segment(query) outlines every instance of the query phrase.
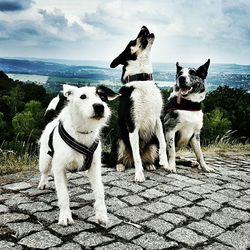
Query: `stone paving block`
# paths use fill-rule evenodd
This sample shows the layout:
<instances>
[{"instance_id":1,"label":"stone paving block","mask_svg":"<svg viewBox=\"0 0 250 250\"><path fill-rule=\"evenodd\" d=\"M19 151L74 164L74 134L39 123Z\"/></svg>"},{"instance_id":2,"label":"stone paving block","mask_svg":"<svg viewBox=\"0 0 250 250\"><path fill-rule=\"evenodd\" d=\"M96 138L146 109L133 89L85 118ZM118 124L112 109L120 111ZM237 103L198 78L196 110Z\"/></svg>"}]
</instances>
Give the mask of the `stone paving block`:
<instances>
[{"instance_id":1,"label":"stone paving block","mask_svg":"<svg viewBox=\"0 0 250 250\"><path fill-rule=\"evenodd\" d=\"M178 180L182 182L184 182L194 185L199 185L204 184L204 181L199 180L195 179L185 176L177 174L169 174L168 177Z\"/></svg>"},{"instance_id":2,"label":"stone paving block","mask_svg":"<svg viewBox=\"0 0 250 250\"><path fill-rule=\"evenodd\" d=\"M128 206L125 202L123 202L119 199L115 197L108 199L106 199L106 202L107 210L112 212L119 209L124 208Z\"/></svg>"},{"instance_id":3,"label":"stone paving block","mask_svg":"<svg viewBox=\"0 0 250 250\"><path fill-rule=\"evenodd\" d=\"M161 197L165 195L163 192L161 192L154 188L150 188L152 189L149 189L141 193L140 192L140 196L141 196L148 199L153 199Z\"/></svg>"},{"instance_id":4,"label":"stone paving block","mask_svg":"<svg viewBox=\"0 0 250 250\"><path fill-rule=\"evenodd\" d=\"M25 203L18 205L18 207L21 211L25 211L30 213L32 214L36 212L45 211L47 211L52 209L52 207L43 202L34 202L30 203Z\"/></svg>"},{"instance_id":5,"label":"stone paving block","mask_svg":"<svg viewBox=\"0 0 250 250\"><path fill-rule=\"evenodd\" d=\"M115 187L111 187L113 188L108 188L110 189L106 190L106 195L109 194L107 195L118 197L128 195L128 192L121 188Z\"/></svg>"},{"instance_id":6,"label":"stone paving block","mask_svg":"<svg viewBox=\"0 0 250 250\"><path fill-rule=\"evenodd\" d=\"M178 242L184 243L184 244L189 246L191 247L195 247L196 245L204 242L207 241L207 238L200 236L193 231L189 229L185 228L178 228L168 234L166 235L170 238Z\"/></svg>"},{"instance_id":7,"label":"stone paving block","mask_svg":"<svg viewBox=\"0 0 250 250\"><path fill-rule=\"evenodd\" d=\"M96 228L93 225L86 222L81 221L77 220L74 220L74 224L70 225L66 227L64 227L56 223L53 224L48 227L58 234L65 235L69 235L73 233L81 232L86 230L89 229Z\"/></svg>"},{"instance_id":8,"label":"stone paving block","mask_svg":"<svg viewBox=\"0 0 250 250\"><path fill-rule=\"evenodd\" d=\"M90 183L88 178L86 176L85 178L81 178L73 179L69 180L69 183L76 185L74 186L79 186L81 187L85 185L89 185L89 189L90 187Z\"/></svg>"},{"instance_id":9,"label":"stone paving block","mask_svg":"<svg viewBox=\"0 0 250 250\"><path fill-rule=\"evenodd\" d=\"M203 196L209 199L211 199L221 204L224 203L228 202L232 200L232 198L227 196L223 194L217 193L213 193L211 194L207 194Z\"/></svg>"},{"instance_id":10,"label":"stone paving block","mask_svg":"<svg viewBox=\"0 0 250 250\"><path fill-rule=\"evenodd\" d=\"M140 192L146 189L146 187L138 185L139 184L132 183L128 183L128 182L124 180L125 181L114 181L113 180L112 185L128 190L133 192L136 193Z\"/></svg>"},{"instance_id":11,"label":"stone paving block","mask_svg":"<svg viewBox=\"0 0 250 250\"><path fill-rule=\"evenodd\" d=\"M187 191L197 194L204 195L202 194L207 194L212 192L214 192L209 189L205 187L197 186L192 186L190 187L185 188L185 191Z\"/></svg>"},{"instance_id":12,"label":"stone paving block","mask_svg":"<svg viewBox=\"0 0 250 250\"><path fill-rule=\"evenodd\" d=\"M210 216L206 217L206 219L217 225L219 225L221 227L226 229L227 228L230 226L235 224L239 222L241 220L234 218L233 218L221 212L217 212L215 213L214 213Z\"/></svg>"},{"instance_id":13,"label":"stone paving block","mask_svg":"<svg viewBox=\"0 0 250 250\"><path fill-rule=\"evenodd\" d=\"M35 233L25 237L21 239L18 243L27 247L32 248L37 248L44 249L50 247L56 246L62 243L62 240L57 237L53 235L48 231L42 231Z\"/></svg>"},{"instance_id":14,"label":"stone paving block","mask_svg":"<svg viewBox=\"0 0 250 250\"><path fill-rule=\"evenodd\" d=\"M218 210L221 206L221 204L214 201L210 199L206 199L198 203L197 204L197 205L202 206L204 206L213 210Z\"/></svg>"},{"instance_id":15,"label":"stone paving block","mask_svg":"<svg viewBox=\"0 0 250 250\"><path fill-rule=\"evenodd\" d=\"M50 203L54 201L57 201L57 197L55 193L51 193L47 194L39 195L37 198L38 200L43 202Z\"/></svg>"},{"instance_id":16,"label":"stone paving block","mask_svg":"<svg viewBox=\"0 0 250 250\"><path fill-rule=\"evenodd\" d=\"M164 191L164 192L169 194L170 193L181 190L181 188L179 187L167 184L161 184L155 187L157 190Z\"/></svg>"},{"instance_id":17,"label":"stone paving block","mask_svg":"<svg viewBox=\"0 0 250 250\"><path fill-rule=\"evenodd\" d=\"M230 198L230 200L236 199L237 198L242 195L240 191L235 190L231 189L222 189L224 190L219 190L218 193L225 195Z\"/></svg>"},{"instance_id":18,"label":"stone paving block","mask_svg":"<svg viewBox=\"0 0 250 250\"><path fill-rule=\"evenodd\" d=\"M182 189L188 187L192 186L192 184L188 183L178 180L175 180L171 182L168 184L173 185L177 187Z\"/></svg>"},{"instance_id":19,"label":"stone paving block","mask_svg":"<svg viewBox=\"0 0 250 250\"><path fill-rule=\"evenodd\" d=\"M240 190L242 189L242 187L238 185L236 185L233 183L227 183L223 185L222 184L223 189L227 189Z\"/></svg>"},{"instance_id":20,"label":"stone paving block","mask_svg":"<svg viewBox=\"0 0 250 250\"><path fill-rule=\"evenodd\" d=\"M171 195L165 196L166 197L159 199L162 201L167 203L172 204L175 206L180 207L186 206L191 204L191 202L179 196L173 194L169 194Z\"/></svg>"},{"instance_id":21,"label":"stone paving block","mask_svg":"<svg viewBox=\"0 0 250 250\"><path fill-rule=\"evenodd\" d=\"M38 212L33 215L40 221L45 221L47 223L52 223L58 221L59 215L59 209L55 209L55 210L47 212Z\"/></svg>"},{"instance_id":22,"label":"stone paving block","mask_svg":"<svg viewBox=\"0 0 250 250\"><path fill-rule=\"evenodd\" d=\"M184 216L179 214L173 213L165 213L159 216L159 218L161 218L168 222L169 222L175 225L179 225L185 222L188 219Z\"/></svg>"},{"instance_id":23,"label":"stone paving block","mask_svg":"<svg viewBox=\"0 0 250 250\"><path fill-rule=\"evenodd\" d=\"M138 205L147 201L143 198L137 195L132 195L130 196L122 197L121 199L127 202L132 205Z\"/></svg>"},{"instance_id":24,"label":"stone paving block","mask_svg":"<svg viewBox=\"0 0 250 250\"><path fill-rule=\"evenodd\" d=\"M148 204L143 206L141 206L141 208L153 213L158 214L169 211L170 210L174 207L173 206L169 204L163 202L157 201L158 202Z\"/></svg>"},{"instance_id":25,"label":"stone paving block","mask_svg":"<svg viewBox=\"0 0 250 250\"><path fill-rule=\"evenodd\" d=\"M244 195L239 198L243 201L245 201L250 202L250 195Z\"/></svg>"},{"instance_id":26,"label":"stone paving block","mask_svg":"<svg viewBox=\"0 0 250 250\"><path fill-rule=\"evenodd\" d=\"M20 191L20 193L28 194L30 196L35 196L43 194L45 194L50 193L55 191L48 189L41 190L36 187L34 187L24 190Z\"/></svg>"},{"instance_id":27,"label":"stone paving block","mask_svg":"<svg viewBox=\"0 0 250 250\"><path fill-rule=\"evenodd\" d=\"M230 216L228 217L234 218L240 220L244 222L246 222L250 220L250 213L248 213L248 212L237 209L230 207L226 207L221 210L221 213L222 211L225 215L226 216Z\"/></svg>"},{"instance_id":28,"label":"stone paving block","mask_svg":"<svg viewBox=\"0 0 250 250\"><path fill-rule=\"evenodd\" d=\"M0 242L0 249L3 250L22 250L22 246L15 244L15 243L2 240Z\"/></svg>"},{"instance_id":29,"label":"stone paving block","mask_svg":"<svg viewBox=\"0 0 250 250\"><path fill-rule=\"evenodd\" d=\"M138 207L129 207L127 208L126 208L115 211L115 214L119 216L123 217L128 220L134 222L138 222L142 220L144 220L148 218L154 214L147 212L143 210Z\"/></svg>"},{"instance_id":30,"label":"stone paving block","mask_svg":"<svg viewBox=\"0 0 250 250\"><path fill-rule=\"evenodd\" d=\"M120 225L115 227L108 233L110 233L119 237L125 239L129 241L135 237L140 235L144 234L144 232L137 228L131 225Z\"/></svg>"},{"instance_id":31,"label":"stone paving block","mask_svg":"<svg viewBox=\"0 0 250 250\"><path fill-rule=\"evenodd\" d=\"M94 248L96 249L94 250L141 250L143 249L139 246L132 244L128 243L124 244L120 242L117 242L103 246Z\"/></svg>"},{"instance_id":32,"label":"stone paving block","mask_svg":"<svg viewBox=\"0 0 250 250\"><path fill-rule=\"evenodd\" d=\"M144 182L143 182L139 184L148 188L151 188L159 185L159 183L158 182L154 180L150 180L150 178L148 181L148 179Z\"/></svg>"},{"instance_id":33,"label":"stone paving block","mask_svg":"<svg viewBox=\"0 0 250 250\"><path fill-rule=\"evenodd\" d=\"M84 193L80 195L77 195L75 198L75 200L81 200L89 202L93 202L94 200L94 195L91 191L90 193Z\"/></svg>"},{"instance_id":34,"label":"stone paving block","mask_svg":"<svg viewBox=\"0 0 250 250\"><path fill-rule=\"evenodd\" d=\"M208 222L209 221L202 220L198 222L193 222L187 226L189 228L194 230L200 234L202 234L211 238L216 236L224 232L225 231L221 228Z\"/></svg>"},{"instance_id":35,"label":"stone paving block","mask_svg":"<svg viewBox=\"0 0 250 250\"><path fill-rule=\"evenodd\" d=\"M4 205L0 205L0 213L5 213L9 211L8 207Z\"/></svg>"},{"instance_id":36,"label":"stone paving block","mask_svg":"<svg viewBox=\"0 0 250 250\"><path fill-rule=\"evenodd\" d=\"M82 246L87 247L87 248L97 246L97 245L106 243L111 241L115 239L105 236L104 236L98 233L95 233L83 232L79 234L78 234L73 240L78 243Z\"/></svg>"},{"instance_id":37,"label":"stone paving block","mask_svg":"<svg viewBox=\"0 0 250 250\"><path fill-rule=\"evenodd\" d=\"M168 232L169 231L175 227L171 224L172 223L167 222L162 219L154 218L156 219L153 219L149 221L144 222L143 225L148 227L149 228L153 230L159 234L164 234Z\"/></svg>"},{"instance_id":38,"label":"stone paving block","mask_svg":"<svg viewBox=\"0 0 250 250\"><path fill-rule=\"evenodd\" d=\"M23 220L27 220L29 217L30 216L25 214L19 213L3 213L5 214L0 214L0 220L1 224L5 224L10 222L14 222Z\"/></svg>"},{"instance_id":39,"label":"stone paving block","mask_svg":"<svg viewBox=\"0 0 250 250\"><path fill-rule=\"evenodd\" d=\"M16 195L12 195L9 199L5 201L5 205L13 207L19 206L18 205L23 203L32 202L32 200L28 197L27 197L23 194L14 194Z\"/></svg>"},{"instance_id":40,"label":"stone paving block","mask_svg":"<svg viewBox=\"0 0 250 250\"><path fill-rule=\"evenodd\" d=\"M204 188L210 190L212 192L213 191L217 191L223 189L220 185L217 185L213 183L214 184L208 183L202 185L199 187Z\"/></svg>"},{"instance_id":41,"label":"stone paving block","mask_svg":"<svg viewBox=\"0 0 250 250\"><path fill-rule=\"evenodd\" d=\"M196 206L191 206L193 207L188 207L180 208L176 211L178 211L185 214L186 215L198 220L204 217L205 213L209 211L210 210L204 207Z\"/></svg>"},{"instance_id":42,"label":"stone paving block","mask_svg":"<svg viewBox=\"0 0 250 250\"><path fill-rule=\"evenodd\" d=\"M19 238L19 239L27 235L31 232L35 232L40 231L43 229L43 226L39 224L36 224L28 222L20 222L18 223L8 223L7 226L11 229L16 232L15 237Z\"/></svg>"},{"instance_id":43,"label":"stone paving block","mask_svg":"<svg viewBox=\"0 0 250 250\"><path fill-rule=\"evenodd\" d=\"M180 191L182 192L178 192L179 195L188 200L193 202L194 201L199 199L202 197L198 194L196 194L185 191Z\"/></svg>"},{"instance_id":44,"label":"stone paving block","mask_svg":"<svg viewBox=\"0 0 250 250\"><path fill-rule=\"evenodd\" d=\"M178 245L176 242L172 241L167 241L162 237L154 233L148 233L132 241L134 243L141 246L146 249L167 249L172 248L178 246Z\"/></svg>"},{"instance_id":45,"label":"stone paving block","mask_svg":"<svg viewBox=\"0 0 250 250\"><path fill-rule=\"evenodd\" d=\"M248 202L242 201L238 199L230 202L229 203L230 205L237 208L244 210L250 210L250 202Z\"/></svg>"},{"instance_id":46,"label":"stone paving block","mask_svg":"<svg viewBox=\"0 0 250 250\"><path fill-rule=\"evenodd\" d=\"M58 250L56 249L65 250L80 250L82 249L80 245L76 243L67 243L63 245L62 246L49 248L49 250Z\"/></svg>"},{"instance_id":47,"label":"stone paving block","mask_svg":"<svg viewBox=\"0 0 250 250\"><path fill-rule=\"evenodd\" d=\"M86 205L88 206L85 206L79 209L73 209L71 210L73 214L76 214L79 218L84 219L86 219L94 215L95 214L94 209L92 206Z\"/></svg>"},{"instance_id":48,"label":"stone paving block","mask_svg":"<svg viewBox=\"0 0 250 250\"><path fill-rule=\"evenodd\" d=\"M29 183L23 182L16 182L18 183L14 183L2 186L3 189L6 189L16 191L27 189L32 187L33 186Z\"/></svg>"},{"instance_id":49,"label":"stone paving block","mask_svg":"<svg viewBox=\"0 0 250 250\"><path fill-rule=\"evenodd\" d=\"M233 248L219 243L214 243L210 245L201 249L205 250L233 250Z\"/></svg>"}]
</instances>

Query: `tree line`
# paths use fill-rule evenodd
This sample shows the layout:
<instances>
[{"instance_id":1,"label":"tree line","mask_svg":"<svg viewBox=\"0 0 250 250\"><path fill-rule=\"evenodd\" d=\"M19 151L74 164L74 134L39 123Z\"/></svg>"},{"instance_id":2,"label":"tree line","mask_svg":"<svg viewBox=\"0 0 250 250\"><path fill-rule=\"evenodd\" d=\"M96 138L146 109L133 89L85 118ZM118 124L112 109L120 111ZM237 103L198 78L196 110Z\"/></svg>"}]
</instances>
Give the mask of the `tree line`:
<instances>
[{"instance_id":1,"label":"tree line","mask_svg":"<svg viewBox=\"0 0 250 250\"><path fill-rule=\"evenodd\" d=\"M33 83L26 84L20 81L14 80L10 78L2 71L0 71L0 138L1 148L6 147L11 150L14 144L16 149L19 148L15 145L21 145L23 142L36 144L45 125L44 120L44 113L47 106L50 101L56 94L47 93L44 87ZM203 102L204 120L204 125L202 130L201 141L203 145L213 143L217 140L223 138L227 138L230 134L230 138L243 143L248 142L250 135L250 93L243 89L231 88L225 86L219 88L207 94L206 98ZM104 127L103 136L106 146L110 145L114 138L114 136L117 132L117 110L120 100L116 100L110 104L112 111L112 116L108 127ZM165 104L171 91L162 89L162 93Z\"/></svg>"}]
</instances>

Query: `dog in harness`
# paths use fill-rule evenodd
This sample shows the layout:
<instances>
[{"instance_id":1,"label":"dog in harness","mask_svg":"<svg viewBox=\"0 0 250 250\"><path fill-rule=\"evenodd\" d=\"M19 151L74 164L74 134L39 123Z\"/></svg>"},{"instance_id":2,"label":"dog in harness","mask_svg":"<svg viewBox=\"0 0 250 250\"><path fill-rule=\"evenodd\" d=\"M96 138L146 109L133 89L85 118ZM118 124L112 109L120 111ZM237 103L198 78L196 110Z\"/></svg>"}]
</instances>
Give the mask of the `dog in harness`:
<instances>
[{"instance_id":1,"label":"dog in harness","mask_svg":"<svg viewBox=\"0 0 250 250\"><path fill-rule=\"evenodd\" d=\"M60 99L58 96L56 99L52 100L45 114L51 113L54 108L54 115L58 114L45 128L40 139L39 167L41 174L41 179L38 188L42 189L49 188L48 175L52 169L53 173L60 211L59 218L59 224L66 226L73 223L73 221L69 205L69 197L66 184L66 170L73 171L84 171L89 178L95 197L95 203L94 207L98 223L107 224L108 220L106 207L104 197L104 190L101 177L101 147L100 134L101 130L106 124L111 114L107 102L114 99L120 95L103 86L95 87L83 87L79 88L74 86L67 85L63 85L63 93L66 105L61 105L61 111L56 109Z\"/></svg>"}]
</instances>

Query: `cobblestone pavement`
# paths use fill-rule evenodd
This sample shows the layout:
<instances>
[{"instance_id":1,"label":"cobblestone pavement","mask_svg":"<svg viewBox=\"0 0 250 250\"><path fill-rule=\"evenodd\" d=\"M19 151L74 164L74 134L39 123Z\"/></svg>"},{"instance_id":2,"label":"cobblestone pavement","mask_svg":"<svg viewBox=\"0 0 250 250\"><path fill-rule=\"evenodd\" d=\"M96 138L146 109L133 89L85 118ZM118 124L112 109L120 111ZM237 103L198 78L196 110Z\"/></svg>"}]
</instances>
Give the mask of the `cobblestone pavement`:
<instances>
[{"instance_id":1,"label":"cobblestone pavement","mask_svg":"<svg viewBox=\"0 0 250 250\"><path fill-rule=\"evenodd\" d=\"M50 177L51 189L43 191L37 189L39 177L38 173L23 179L16 178L14 182L1 184L0 189L0 249L70 249L96 249L100 250L109 249L192 249L220 250L225 249L250 249L250 159L245 157L211 157L207 156L205 161L216 169L217 173L204 173L200 170L182 166L177 166L177 174L168 174L162 168L152 172L145 171L146 179L145 183L134 183L134 169L127 170L123 174L109 168L103 168L103 181L105 186L106 200L109 215L110 223L106 228L95 223L93 207L93 195L87 178L78 173L68 173L68 184L71 201L71 207L75 224L68 227L58 226L57 221L59 213L56 200L53 178Z\"/></svg>"}]
</instances>

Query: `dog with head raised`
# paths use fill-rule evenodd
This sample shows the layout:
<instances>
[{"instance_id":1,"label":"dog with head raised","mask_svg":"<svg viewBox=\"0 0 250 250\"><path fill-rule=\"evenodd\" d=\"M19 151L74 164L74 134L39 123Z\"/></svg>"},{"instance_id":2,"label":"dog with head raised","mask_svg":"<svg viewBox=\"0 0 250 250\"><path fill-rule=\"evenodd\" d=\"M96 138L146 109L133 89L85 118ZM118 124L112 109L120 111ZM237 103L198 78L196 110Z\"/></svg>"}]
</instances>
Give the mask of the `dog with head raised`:
<instances>
[{"instance_id":1,"label":"dog with head raised","mask_svg":"<svg viewBox=\"0 0 250 250\"><path fill-rule=\"evenodd\" d=\"M106 125L111 113L106 101L115 99L118 95L111 90L103 86L95 87L78 87L67 85L63 85L63 92L64 98L62 102L64 105L60 104L60 98L57 97L52 100L46 112L47 120L49 115L52 120L45 128L40 139L39 167L41 174L41 179L38 188L43 189L49 187L48 176L52 168L58 198L58 202L60 210L59 219L59 224L64 225L72 224L73 222L69 204L69 196L66 183L66 170L75 171L84 171L89 178L95 197L95 206L96 218L99 223L106 224L108 220L104 197L104 190L101 177L101 152L100 131ZM56 117L51 117L52 112Z\"/></svg>"},{"instance_id":2,"label":"dog with head raised","mask_svg":"<svg viewBox=\"0 0 250 250\"><path fill-rule=\"evenodd\" d=\"M135 166L135 181L142 183L145 179L143 172L143 166L151 171L155 169L154 163L158 155L158 142L159 144L159 157L160 163L164 168L168 167L166 151L166 146L161 119L160 119L163 103L160 90L156 85L152 76L152 64L149 57L151 48L155 38L153 33L150 33L147 27L143 26L135 39L129 42L124 51L117 57L113 60L110 66L113 68L119 65L123 65L121 80L124 85L120 90L120 102L118 112L118 120L120 131L119 137L115 144L114 149L116 149L115 163L118 171L124 171L126 167Z\"/></svg>"},{"instance_id":3,"label":"dog with head raised","mask_svg":"<svg viewBox=\"0 0 250 250\"><path fill-rule=\"evenodd\" d=\"M172 93L169 98L169 101L165 109L164 122L165 137L166 137L169 162L168 170L172 172L176 172L176 154L175 145L177 149L182 145L186 145L190 143L195 153L197 160L204 171L209 172L213 171L212 167L207 166L204 160L200 144L200 132L203 125L203 113L201 109L201 103L205 98L205 84L204 82L207 76L208 70L210 63L210 58L206 63L197 68L185 68L180 66L177 61L176 83Z\"/></svg>"}]
</instances>

